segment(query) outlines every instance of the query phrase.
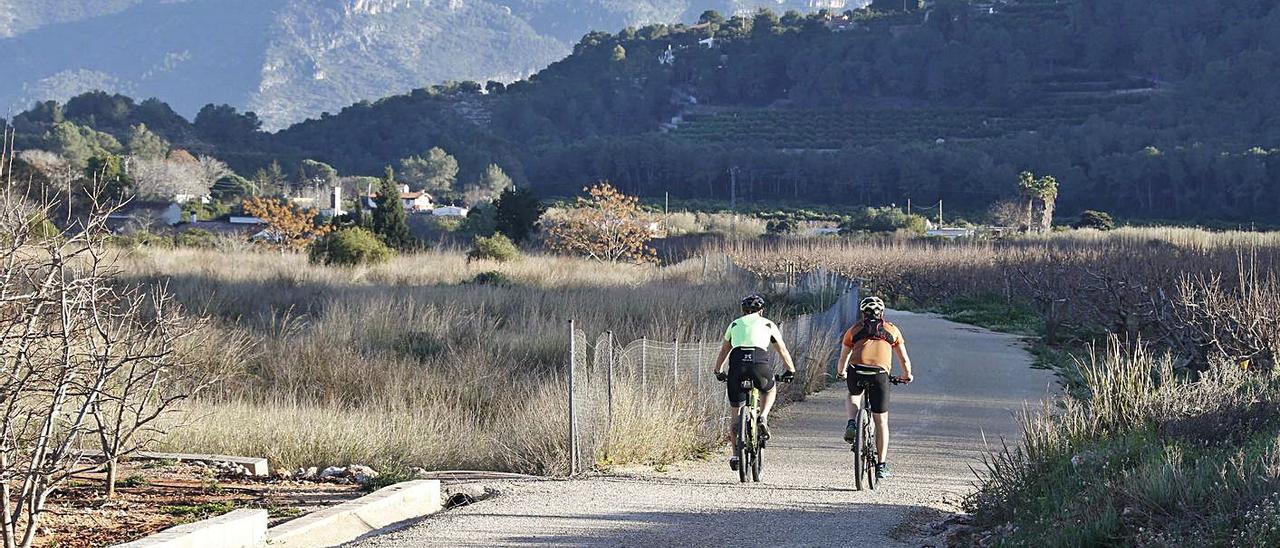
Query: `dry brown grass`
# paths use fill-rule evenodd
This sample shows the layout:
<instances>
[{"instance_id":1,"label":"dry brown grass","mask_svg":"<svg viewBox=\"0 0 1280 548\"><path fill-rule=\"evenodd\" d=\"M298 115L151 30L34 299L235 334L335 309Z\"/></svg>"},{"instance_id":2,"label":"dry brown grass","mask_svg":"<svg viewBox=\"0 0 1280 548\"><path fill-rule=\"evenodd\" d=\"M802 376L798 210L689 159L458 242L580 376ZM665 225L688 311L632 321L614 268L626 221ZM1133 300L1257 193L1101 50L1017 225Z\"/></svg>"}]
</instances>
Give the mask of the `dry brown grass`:
<instances>
[{"instance_id":1,"label":"dry brown grass","mask_svg":"<svg viewBox=\"0 0 1280 548\"><path fill-rule=\"evenodd\" d=\"M130 252L121 260L128 275L163 282L190 306L221 319L221 329L254 338L258 354L217 397L205 398L187 411L181 428L173 429L163 443L171 450L267 455L276 466L330 465L358 462L380 467L474 468L555 474L566 470L566 396L564 382L570 318L588 334L612 330L620 343L642 337L664 341L717 341L740 299L756 282L693 262L669 267L610 265L566 258L533 256L515 263L467 263L460 253L431 253L401 257L385 265L361 270L310 266L302 256L262 253L179 250ZM619 383L612 430L586 450L614 462L658 462L689 455L720 442L719 433L704 427L706 408L663 396L668 387L650 386L643 395L640 386ZM500 271L511 285L469 284L478 273ZM770 312L785 318L787 309Z\"/></svg>"}]
</instances>

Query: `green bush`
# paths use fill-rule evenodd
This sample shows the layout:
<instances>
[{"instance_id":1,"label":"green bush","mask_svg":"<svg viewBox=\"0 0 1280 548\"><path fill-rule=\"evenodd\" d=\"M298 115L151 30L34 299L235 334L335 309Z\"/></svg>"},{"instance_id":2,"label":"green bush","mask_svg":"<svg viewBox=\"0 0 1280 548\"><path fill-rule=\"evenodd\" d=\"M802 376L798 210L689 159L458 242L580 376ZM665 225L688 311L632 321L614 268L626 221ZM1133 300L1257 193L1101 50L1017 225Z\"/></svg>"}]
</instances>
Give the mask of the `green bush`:
<instances>
[{"instance_id":1,"label":"green bush","mask_svg":"<svg viewBox=\"0 0 1280 548\"><path fill-rule=\"evenodd\" d=\"M477 285L508 286L514 285L514 282L504 273L497 271L487 271L476 275L469 283Z\"/></svg>"},{"instance_id":2,"label":"green bush","mask_svg":"<svg viewBox=\"0 0 1280 548\"><path fill-rule=\"evenodd\" d=\"M216 247L217 240L217 236L208 230L202 229L191 229L180 233L175 238L175 244L179 247L186 247L210 249Z\"/></svg>"},{"instance_id":3,"label":"green bush","mask_svg":"<svg viewBox=\"0 0 1280 548\"><path fill-rule=\"evenodd\" d=\"M129 247L133 248L148 247L163 249L173 249L175 245L175 240L172 236L154 233L146 231L138 231L132 233L114 236L111 236L108 240L109 243L120 247Z\"/></svg>"},{"instance_id":4,"label":"green bush","mask_svg":"<svg viewBox=\"0 0 1280 548\"><path fill-rule=\"evenodd\" d=\"M919 215L905 213L897 208L889 207L881 208L868 208L853 215L840 225L842 233L855 233L860 231L877 232L893 232L899 230L906 230L918 234L923 234L926 230L926 219Z\"/></svg>"},{"instance_id":5,"label":"green bush","mask_svg":"<svg viewBox=\"0 0 1280 548\"><path fill-rule=\"evenodd\" d=\"M324 237L312 244L309 257L312 263L317 264L347 266L355 266L365 264L378 264L388 261L395 253L371 232L362 228L351 227L339 230Z\"/></svg>"},{"instance_id":6,"label":"green bush","mask_svg":"<svg viewBox=\"0 0 1280 548\"><path fill-rule=\"evenodd\" d=\"M494 260L500 262L506 262L518 259L520 255L520 251L509 238L500 233L489 236L478 236L474 239L473 247L467 254L468 260Z\"/></svg>"},{"instance_id":7,"label":"green bush","mask_svg":"<svg viewBox=\"0 0 1280 548\"><path fill-rule=\"evenodd\" d=\"M1116 224L1111 215L1105 212L1090 210L1082 212L1078 221L1072 225L1075 228L1091 228L1104 231L1114 229Z\"/></svg>"}]
</instances>

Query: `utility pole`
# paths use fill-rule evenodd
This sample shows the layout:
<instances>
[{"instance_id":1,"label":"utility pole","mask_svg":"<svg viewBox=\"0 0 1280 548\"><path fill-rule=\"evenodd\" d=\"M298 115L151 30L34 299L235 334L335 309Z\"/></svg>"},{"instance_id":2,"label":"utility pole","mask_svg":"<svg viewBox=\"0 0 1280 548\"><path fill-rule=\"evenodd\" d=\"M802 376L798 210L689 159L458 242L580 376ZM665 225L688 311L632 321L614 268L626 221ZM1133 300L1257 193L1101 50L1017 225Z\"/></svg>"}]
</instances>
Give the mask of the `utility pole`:
<instances>
[{"instance_id":1,"label":"utility pole","mask_svg":"<svg viewBox=\"0 0 1280 548\"><path fill-rule=\"evenodd\" d=\"M938 222L939 228L943 228L942 227L944 223L943 218L943 201L940 197L938 204Z\"/></svg>"},{"instance_id":2,"label":"utility pole","mask_svg":"<svg viewBox=\"0 0 1280 548\"><path fill-rule=\"evenodd\" d=\"M910 215L912 212L912 201L910 197L908 197L906 203L907 204L906 211L907 215Z\"/></svg>"},{"instance_id":3,"label":"utility pole","mask_svg":"<svg viewBox=\"0 0 1280 548\"><path fill-rule=\"evenodd\" d=\"M664 215L669 215L669 191L664 191Z\"/></svg>"}]
</instances>

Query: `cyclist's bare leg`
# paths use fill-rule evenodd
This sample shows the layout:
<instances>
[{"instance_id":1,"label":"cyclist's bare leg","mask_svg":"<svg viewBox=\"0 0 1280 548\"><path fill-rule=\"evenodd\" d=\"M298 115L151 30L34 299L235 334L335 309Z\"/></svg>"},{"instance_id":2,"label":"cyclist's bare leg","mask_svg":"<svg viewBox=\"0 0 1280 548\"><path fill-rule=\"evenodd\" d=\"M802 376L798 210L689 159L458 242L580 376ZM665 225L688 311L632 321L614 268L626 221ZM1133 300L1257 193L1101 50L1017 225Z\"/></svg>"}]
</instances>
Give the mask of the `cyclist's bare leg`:
<instances>
[{"instance_id":1,"label":"cyclist's bare leg","mask_svg":"<svg viewBox=\"0 0 1280 548\"><path fill-rule=\"evenodd\" d=\"M846 406L849 420L857 420L860 409L862 395L854 396L851 395L847 397Z\"/></svg>"},{"instance_id":2,"label":"cyclist's bare leg","mask_svg":"<svg viewBox=\"0 0 1280 548\"><path fill-rule=\"evenodd\" d=\"M878 461L880 463L886 462L887 452L889 440L888 413L872 413L872 416L876 431L876 446Z\"/></svg>"},{"instance_id":3,"label":"cyclist's bare leg","mask_svg":"<svg viewBox=\"0 0 1280 548\"><path fill-rule=\"evenodd\" d=\"M775 402L777 393L777 388L776 385L773 389L763 394L761 405L762 405L761 414L761 418L762 422L766 422L770 412Z\"/></svg>"}]
</instances>

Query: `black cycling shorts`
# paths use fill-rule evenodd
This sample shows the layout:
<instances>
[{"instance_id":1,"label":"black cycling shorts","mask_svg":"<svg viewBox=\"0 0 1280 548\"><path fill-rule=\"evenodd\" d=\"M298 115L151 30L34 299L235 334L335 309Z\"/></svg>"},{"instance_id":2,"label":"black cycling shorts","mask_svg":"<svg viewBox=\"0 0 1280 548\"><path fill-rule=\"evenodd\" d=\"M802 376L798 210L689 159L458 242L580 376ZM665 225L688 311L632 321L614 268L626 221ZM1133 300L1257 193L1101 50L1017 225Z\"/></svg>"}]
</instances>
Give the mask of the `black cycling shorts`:
<instances>
[{"instance_id":1,"label":"black cycling shorts","mask_svg":"<svg viewBox=\"0 0 1280 548\"><path fill-rule=\"evenodd\" d=\"M872 366L852 365L847 368L847 385L850 396L859 396L863 394L864 388L867 392L868 406L872 413L884 413L888 412L890 397L890 385L889 374L884 369Z\"/></svg>"},{"instance_id":2,"label":"black cycling shorts","mask_svg":"<svg viewBox=\"0 0 1280 548\"><path fill-rule=\"evenodd\" d=\"M776 384L770 355L767 350L759 348L736 348L730 353L727 386L727 391L730 404L734 407L739 407L745 404L747 397L747 391L742 388L744 380L750 380L754 387L764 392L772 390Z\"/></svg>"}]
</instances>

